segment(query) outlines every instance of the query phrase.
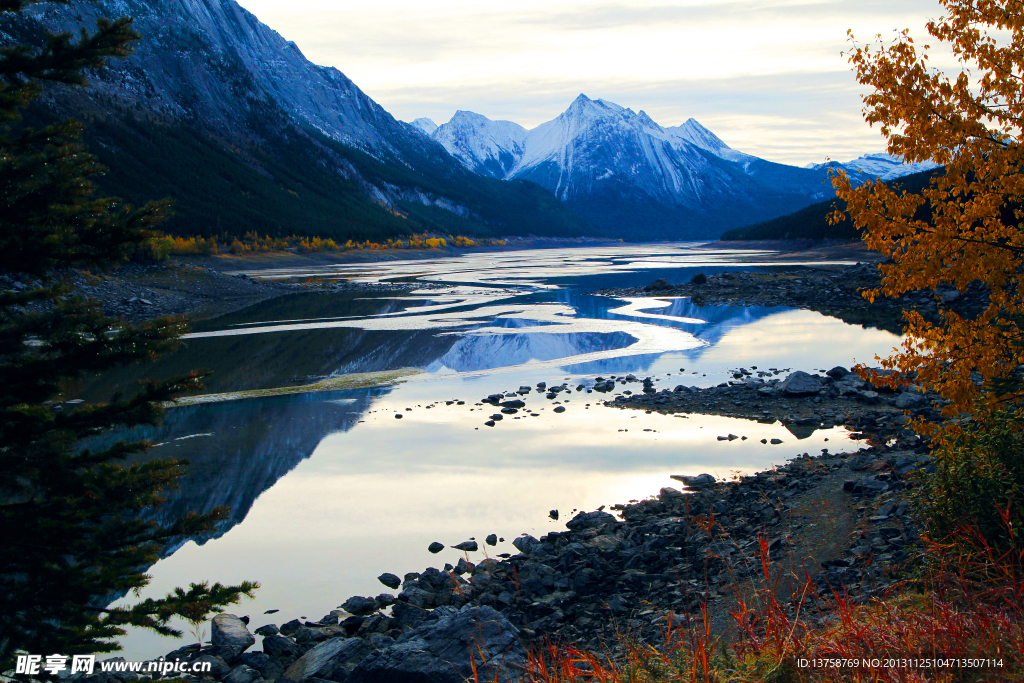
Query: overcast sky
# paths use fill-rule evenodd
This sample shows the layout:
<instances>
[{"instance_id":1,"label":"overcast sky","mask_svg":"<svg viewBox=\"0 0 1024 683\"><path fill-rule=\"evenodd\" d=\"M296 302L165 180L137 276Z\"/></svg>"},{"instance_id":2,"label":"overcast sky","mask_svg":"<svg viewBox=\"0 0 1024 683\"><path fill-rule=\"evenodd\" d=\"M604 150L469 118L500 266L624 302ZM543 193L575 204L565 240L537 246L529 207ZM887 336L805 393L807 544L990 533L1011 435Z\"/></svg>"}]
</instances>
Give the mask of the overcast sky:
<instances>
[{"instance_id":1,"label":"overcast sky","mask_svg":"<svg viewBox=\"0 0 1024 683\"><path fill-rule=\"evenodd\" d=\"M880 33L888 40L898 28L924 38L924 23L941 15L938 0L632 0L617 2L570 0L372 0L241 0L241 4L300 48L313 63L337 67L394 116L407 121L426 115L440 125L460 108L533 127L560 114L580 92L647 113L664 127L695 117L733 148L775 161L800 165L832 158L843 162L865 153L885 150L882 137L862 121L859 86L842 51L849 49L847 28L863 42Z\"/></svg>"}]
</instances>

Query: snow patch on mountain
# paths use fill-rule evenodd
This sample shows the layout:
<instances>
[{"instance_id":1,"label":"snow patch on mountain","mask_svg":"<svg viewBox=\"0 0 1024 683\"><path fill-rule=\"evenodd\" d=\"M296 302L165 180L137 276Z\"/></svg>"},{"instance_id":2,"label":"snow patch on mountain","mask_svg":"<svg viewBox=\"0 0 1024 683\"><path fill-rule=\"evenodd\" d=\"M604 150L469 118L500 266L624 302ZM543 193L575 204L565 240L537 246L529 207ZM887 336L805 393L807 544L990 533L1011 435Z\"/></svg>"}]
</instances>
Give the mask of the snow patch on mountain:
<instances>
[{"instance_id":1,"label":"snow patch on mountain","mask_svg":"<svg viewBox=\"0 0 1024 683\"><path fill-rule=\"evenodd\" d=\"M25 13L25 18L38 20L47 30L77 32L81 25L93 25L101 17L133 16L133 28L146 37L133 46L134 53L89 77L93 87L77 96L115 100L121 108L141 110L156 117L172 121L184 119L201 121L204 127L228 138L245 137L249 119L285 116L301 127L310 127L335 140L378 156L393 152L412 134L336 68L319 66L309 61L294 42L286 40L233 0L100 0L93 2L62 5L44 3Z\"/></svg>"}]
</instances>

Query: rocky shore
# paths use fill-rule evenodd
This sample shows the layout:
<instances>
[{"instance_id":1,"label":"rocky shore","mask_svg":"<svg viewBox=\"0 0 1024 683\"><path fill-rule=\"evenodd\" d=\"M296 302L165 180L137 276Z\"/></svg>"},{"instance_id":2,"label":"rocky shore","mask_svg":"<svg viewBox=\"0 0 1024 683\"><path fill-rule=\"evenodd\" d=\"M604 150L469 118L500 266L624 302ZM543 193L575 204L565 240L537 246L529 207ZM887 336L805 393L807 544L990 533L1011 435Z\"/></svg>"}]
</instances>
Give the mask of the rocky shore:
<instances>
[{"instance_id":1,"label":"rocky shore","mask_svg":"<svg viewBox=\"0 0 1024 683\"><path fill-rule=\"evenodd\" d=\"M489 557L486 549L499 541L494 535L452 546L466 553L459 563L398 576L386 573L378 578L387 591L375 596L352 596L318 620L218 616L213 620L211 645L187 645L166 655L165 661L209 662L213 678L229 683L273 681L357 683L434 681L460 683L476 671L488 680L520 680L528 649L549 639L616 655L623 636L660 644L667 627L686 625L707 605L714 634L729 633L738 603L755 604L767 589L811 620L829 620L832 597L837 593L857 602L884 595L906 572L920 540L905 497L916 472L932 467L927 449L905 425L913 415L933 416L939 399L910 386L896 392L880 390L839 367L822 374L740 368L723 386L655 390L653 378L600 378L601 390L633 384L639 391L603 402L610 407L667 412L711 412L771 421L781 419L798 438L801 430L848 423L863 431L871 445L851 452L804 454L773 470L722 482L709 475L678 477L680 489L667 487L648 500L577 514L565 524L568 529L536 538L525 534L513 540L517 555ZM761 560L766 560L770 579L765 578ZM262 651L251 651L259 635Z\"/></svg>"},{"instance_id":2,"label":"rocky shore","mask_svg":"<svg viewBox=\"0 0 1024 683\"><path fill-rule=\"evenodd\" d=\"M859 263L852 266L841 267L822 265L772 267L762 272L728 272L712 275L696 274L689 282L674 284L664 279L659 279L644 287L597 290L591 294L616 297L688 297L699 306L707 304L770 307L782 306L812 310L841 319L852 324L869 325L900 332L903 310L916 310L927 319L935 320L943 310L952 310L965 317L973 317L988 305L988 295L979 284L974 284L963 293L947 285L936 290L921 290L905 294L898 299L879 297L872 304L860 292L878 287L882 281L876 263Z\"/></svg>"},{"instance_id":3,"label":"rocky shore","mask_svg":"<svg viewBox=\"0 0 1024 683\"><path fill-rule=\"evenodd\" d=\"M164 661L208 662L212 677L225 683L318 682L461 683L466 680L520 681L530 648L551 640L616 656L626 637L661 645L667 628L688 625L706 606L714 634L729 634L739 604L756 605L768 592L812 622L827 623L837 594L857 603L883 596L905 577L919 551L919 537L907 496L917 473L933 469L927 445L909 427L914 416L936 420L943 401L911 384L895 391L873 386L841 367L810 372L751 367L735 369L730 380L714 387L655 388L664 378L598 377L574 389L608 397L604 406L664 413L705 413L785 424L794 441L771 440L785 449L816 430L845 424L864 445L799 454L782 467L722 482L707 474L677 477L680 488L665 488L647 500L576 514L564 530L536 538L525 534L513 540L517 555L489 557L487 550L498 538L470 539L453 546L466 554L459 562L399 576L387 572L378 578L387 591L375 596L351 596L319 619L219 615L212 620L210 645L187 645L168 654ZM782 269L764 273L725 273L678 285L659 280L642 289L598 291L612 296L690 296L699 303L809 308L850 321L896 326L905 307L931 317L947 307L967 315L987 303L982 290L925 292L868 304L859 293L879 283L875 266L860 265L838 270ZM496 407L488 426L523 409L530 386L492 395L475 405ZM539 384L535 391L560 404L573 389ZM87 683L112 683L113 673L91 675ZM720 440L746 439L744 434L721 434Z\"/></svg>"},{"instance_id":4,"label":"rocky shore","mask_svg":"<svg viewBox=\"0 0 1024 683\"><path fill-rule=\"evenodd\" d=\"M128 263L106 273L93 273L81 270L67 270L56 274L57 279L72 289L71 295L79 295L98 301L105 315L135 323L166 315L187 315L193 318L205 318L225 314L275 297L302 292L382 292L409 291L408 283L374 283L322 282L282 283L257 280L244 275L228 275L208 266L172 261L160 264ZM0 276L0 290L26 291L43 284L31 276L10 273ZM28 305L27 310L42 310L48 303ZM428 288L440 286L428 283L416 288Z\"/></svg>"},{"instance_id":5,"label":"rocky shore","mask_svg":"<svg viewBox=\"0 0 1024 683\"><path fill-rule=\"evenodd\" d=\"M909 425L913 417L922 417L930 421L939 421L943 399L915 385L906 385L897 390L873 385L840 365L823 373L792 372L783 378L778 377L785 371L774 368L760 370L756 367L735 369L733 379L713 387L703 388L678 385L672 390L656 390L652 378L642 380L642 391L626 396L624 392L604 404L613 407L639 409L667 414L694 413L751 419L770 423L781 422L796 438L804 438L817 429L827 429L840 425L855 429L854 438L872 438L874 443L898 442L902 447L924 448ZM641 381L630 375L614 380L625 384ZM741 436L727 435L721 439L746 438Z\"/></svg>"}]
</instances>

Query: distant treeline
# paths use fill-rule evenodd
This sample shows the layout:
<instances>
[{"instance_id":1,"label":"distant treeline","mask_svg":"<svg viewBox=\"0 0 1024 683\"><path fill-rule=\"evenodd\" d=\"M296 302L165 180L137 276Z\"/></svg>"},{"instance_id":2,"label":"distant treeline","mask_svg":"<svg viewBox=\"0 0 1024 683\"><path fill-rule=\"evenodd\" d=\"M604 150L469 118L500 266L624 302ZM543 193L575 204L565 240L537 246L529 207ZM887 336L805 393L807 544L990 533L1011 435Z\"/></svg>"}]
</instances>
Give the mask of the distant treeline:
<instances>
[{"instance_id":1,"label":"distant treeline","mask_svg":"<svg viewBox=\"0 0 1024 683\"><path fill-rule=\"evenodd\" d=\"M224 234L218 237L206 237L198 236L184 237L162 234L154 236L138 247L134 256L139 260L163 260L172 255L207 255L256 253L277 251L310 252L338 252L354 250L408 249L426 249L447 247L504 246L507 241L487 238L472 239L465 236L414 235L405 240L392 238L380 242L347 240L343 243L327 238L292 235L285 237L263 236L250 232L240 237Z\"/></svg>"},{"instance_id":2,"label":"distant treeline","mask_svg":"<svg viewBox=\"0 0 1024 683\"><path fill-rule=\"evenodd\" d=\"M752 225L727 231L719 238L724 241L805 239L822 240L860 240L860 235L849 218L845 213L846 203L839 199L831 199L804 208L794 213ZM929 185L931 178L942 169L934 169L893 179L886 184L894 189L901 189L906 192L917 193ZM831 226L826 218L837 209L844 212L842 220Z\"/></svg>"}]
</instances>

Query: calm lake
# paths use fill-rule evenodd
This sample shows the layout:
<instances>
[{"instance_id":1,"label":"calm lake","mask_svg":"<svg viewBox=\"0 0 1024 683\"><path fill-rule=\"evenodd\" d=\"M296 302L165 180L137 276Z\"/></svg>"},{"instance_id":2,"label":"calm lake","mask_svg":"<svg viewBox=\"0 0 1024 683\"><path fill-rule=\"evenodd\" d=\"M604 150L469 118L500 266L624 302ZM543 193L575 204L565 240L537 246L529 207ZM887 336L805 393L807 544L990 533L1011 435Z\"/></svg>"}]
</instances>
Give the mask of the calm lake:
<instances>
[{"instance_id":1,"label":"calm lake","mask_svg":"<svg viewBox=\"0 0 1024 683\"><path fill-rule=\"evenodd\" d=\"M718 251L686 243L540 250L468 255L449 259L253 272L252 277L281 278L317 276L367 282L396 279L411 282L408 296L298 293L194 325L186 348L145 368L145 375L163 377L198 367L213 370L207 390L221 392L303 385L334 375L404 368L422 370L396 386L229 401L173 408L161 428L134 432L159 444L146 457L189 458L190 472L155 520L227 505L232 514L214 536L182 542L149 570L153 581L141 597L158 596L188 582L259 580L257 597L228 610L251 616L250 628L300 617L317 620L353 594L372 596L388 590L374 578L385 571L399 574L457 562L462 553L449 548L434 556L426 548L434 540L449 546L474 537L482 546L470 559L515 552L510 541L523 532L538 536L563 527L575 509L587 510L655 495L662 486L678 486L669 475L711 473L720 478L761 470L806 452L857 450L844 429L820 430L800 440L782 425L700 415L661 415L601 406L620 390L640 391L640 384L619 385L613 394L586 393L596 376L651 376L657 389L715 385L730 379L734 368L822 370L886 355L901 340L887 331L857 327L807 310L695 305L685 298L624 300L586 294L600 288L644 285L661 276L678 283L699 272L771 268L771 263L751 263L751 252ZM479 399L541 382L573 388L552 400L535 391L523 397L528 407L488 428L484 423L496 410ZM134 631L124 641L126 659L154 658L187 643ZM130 368L82 388L82 398L100 398L115 387L130 388L141 371ZM493 548L481 543L492 532L506 539ZM445 284L443 289L417 290L417 282ZM761 439L782 438L782 445L761 445ZM730 432L748 440L717 441Z\"/></svg>"}]
</instances>

